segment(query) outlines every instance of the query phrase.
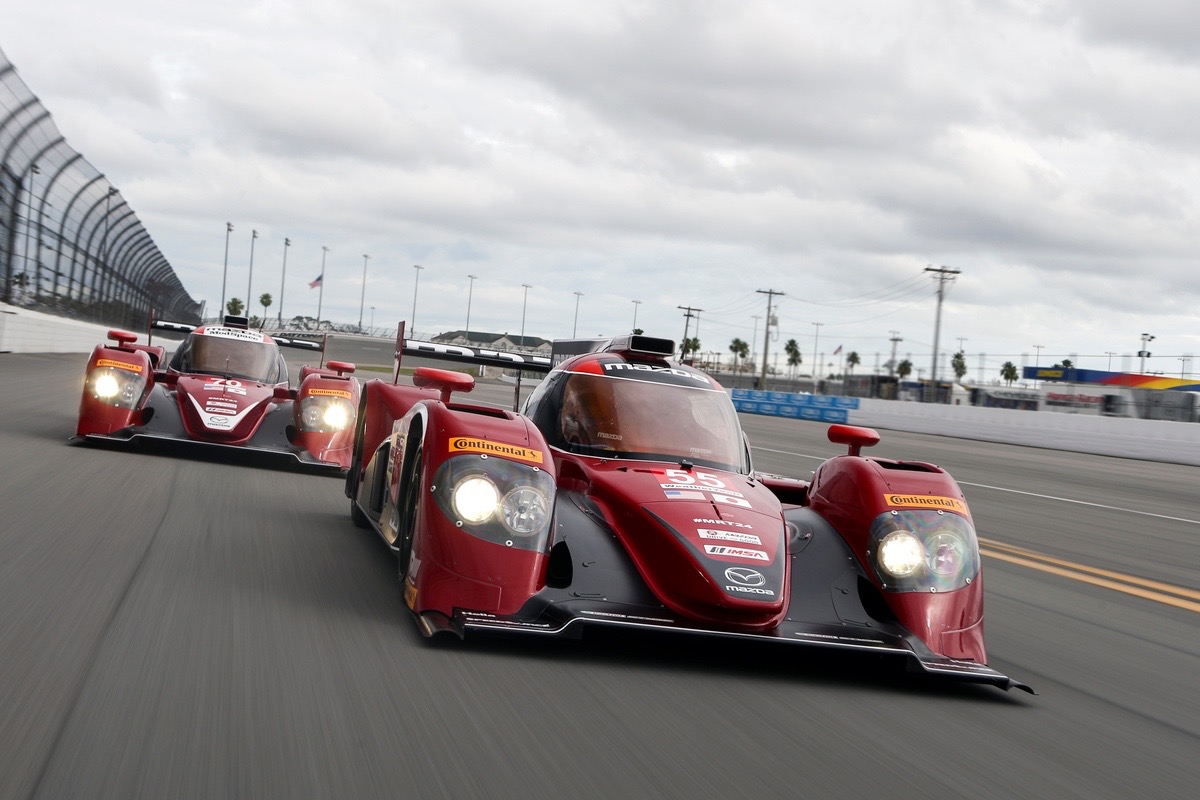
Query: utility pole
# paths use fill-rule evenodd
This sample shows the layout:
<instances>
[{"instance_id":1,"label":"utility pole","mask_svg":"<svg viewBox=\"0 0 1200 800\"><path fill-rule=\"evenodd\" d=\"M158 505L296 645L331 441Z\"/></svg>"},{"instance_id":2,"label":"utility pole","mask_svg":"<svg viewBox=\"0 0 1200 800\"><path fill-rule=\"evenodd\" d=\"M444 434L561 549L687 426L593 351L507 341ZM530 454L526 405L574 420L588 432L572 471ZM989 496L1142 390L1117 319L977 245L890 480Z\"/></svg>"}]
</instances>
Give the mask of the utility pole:
<instances>
[{"instance_id":1,"label":"utility pole","mask_svg":"<svg viewBox=\"0 0 1200 800\"><path fill-rule=\"evenodd\" d=\"M680 360L685 359L690 323L690 319L694 316L699 320L699 314L703 309L686 306L677 306L678 309L685 310L685 327L683 337L680 346ZM699 323L697 321L697 329Z\"/></svg>"},{"instance_id":2,"label":"utility pole","mask_svg":"<svg viewBox=\"0 0 1200 800\"><path fill-rule=\"evenodd\" d=\"M927 398L927 402L936 402L937 371L941 313L946 284L955 280L954 276L958 275L961 271L943 266L938 268L928 267L924 271L933 273L938 283L937 294L937 311L935 321L930 389Z\"/></svg>"},{"instance_id":3,"label":"utility pole","mask_svg":"<svg viewBox=\"0 0 1200 800\"><path fill-rule=\"evenodd\" d=\"M892 344L891 357L889 364L889 376L894 376L896 367L897 349L898 344L904 340L899 335L899 331L892 330L888 332L891 334L890 340Z\"/></svg>"},{"instance_id":4,"label":"utility pole","mask_svg":"<svg viewBox=\"0 0 1200 800\"><path fill-rule=\"evenodd\" d=\"M784 296L783 292L772 290L757 290L757 293L768 295L768 303L764 327L763 359L759 387L760 390L765 390L767 370L769 337L772 317L771 308L773 297L777 295Z\"/></svg>"}]
</instances>

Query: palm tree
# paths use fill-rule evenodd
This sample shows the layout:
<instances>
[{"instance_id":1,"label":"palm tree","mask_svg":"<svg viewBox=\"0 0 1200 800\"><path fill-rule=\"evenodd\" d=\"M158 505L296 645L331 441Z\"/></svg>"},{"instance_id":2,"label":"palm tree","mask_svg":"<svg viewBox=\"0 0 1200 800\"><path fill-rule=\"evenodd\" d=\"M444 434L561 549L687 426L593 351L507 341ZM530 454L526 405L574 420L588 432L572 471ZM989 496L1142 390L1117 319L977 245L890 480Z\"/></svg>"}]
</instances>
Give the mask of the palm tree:
<instances>
[{"instance_id":1,"label":"palm tree","mask_svg":"<svg viewBox=\"0 0 1200 800\"><path fill-rule=\"evenodd\" d=\"M690 337L683 342L682 347L682 357L685 358L690 354L694 354L699 352L701 345L700 340L696 337Z\"/></svg>"},{"instance_id":2,"label":"palm tree","mask_svg":"<svg viewBox=\"0 0 1200 800\"><path fill-rule=\"evenodd\" d=\"M735 338L731 341L729 349L734 356L734 372L738 372L738 358L745 359L749 354L749 345L744 341L739 338Z\"/></svg>"},{"instance_id":3,"label":"palm tree","mask_svg":"<svg viewBox=\"0 0 1200 800\"><path fill-rule=\"evenodd\" d=\"M954 373L960 382L967 372L967 367L964 354L961 349L952 357L951 365Z\"/></svg>"},{"instance_id":4,"label":"palm tree","mask_svg":"<svg viewBox=\"0 0 1200 800\"><path fill-rule=\"evenodd\" d=\"M797 342L794 338L788 340L784 346L784 350L787 357L787 366L791 368L792 373L794 378L797 367L802 363L802 356Z\"/></svg>"},{"instance_id":5,"label":"palm tree","mask_svg":"<svg viewBox=\"0 0 1200 800\"><path fill-rule=\"evenodd\" d=\"M911 361L907 359L904 359L898 364L896 369L897 375L901 380L905 379L909 375L910 375L913 369L913 365Z\"/></svg>"},{"instance_id":6,"label":"palm tree","mask_svg":"<svg viewBox=\"0 0 1200 800\"><path fill-rule=\"evenodd\" d=\"M264 293L259 297L259 302L263 309L263 318L262 323L265 324L265 320L267 317L267 313L266 309L273 303L273 296L269 293Z\"/></svg>"},{"instance_id":7,"label":"palm tree","mask_svg":"<svg viewBox=\"0 0 1200 800\"><path fill-rule=\"evenodd\" d=\"M244 304L242 300L233 296L226 304L226 312L231 315L236 316L240 316L244 309Z\"/></svg>"},{"instance_id":8,"label":"palm tree","mask_svg":"<svg viewBox=\"0 0 1200 800\"><path fill-rule=\"evenodd\" d=\"M1006 381L1006 385L1009 386L1019 378L1018 368L1010 361L1006 361L1002 366L1000 372L1001 378Z\"/></svg>"},{"instance_id":9,"label":"palm tree","mask_svg":"<svg viewBox=\"0 0 1200 800\"><path fill-rule=\"evenodd\" d=\"M851 351L846 358L846 364L849 372L853 373L853 368L861 363L861 359L856 351Z\"/></svg>"}]
</instances>

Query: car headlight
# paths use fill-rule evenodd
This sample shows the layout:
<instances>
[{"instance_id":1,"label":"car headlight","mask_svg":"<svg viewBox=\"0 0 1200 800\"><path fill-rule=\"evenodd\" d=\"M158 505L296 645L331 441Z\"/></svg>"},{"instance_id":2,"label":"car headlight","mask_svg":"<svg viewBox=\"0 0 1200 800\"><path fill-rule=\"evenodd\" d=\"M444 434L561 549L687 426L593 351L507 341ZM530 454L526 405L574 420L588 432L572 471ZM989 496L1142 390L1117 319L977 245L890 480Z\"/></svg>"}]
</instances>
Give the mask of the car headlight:
<instances>
[{"instance_id":1,"label":"car headlight","mask_svg":"<svg viewBox=\"0 0 1200 800\"><path fill-rule=\"evenodd\" d=\"M890 591L951 591L969 584L979 572L980 559L975 531L969 520L957 514L944 511L922 509L889 511L877 517L872 526L868 556L882 587Z\"/></svg>"},{"instance_id":2,"label":"car headlight","mask_svg":"<svg viewBox=\"0 0 1200 800\"><path fill-rule=\"evenodd\" d=\"M532 535L545 526L549 516L549 507L547 497L537 488L530 486L519 486L506 494L501 503L501 519L505 527L515 535L520 536Z\"/></svg>"},{"instance_id":3,"label":"car headlight","mask_svg":"<svg viewBox=\"0 0 1200 800\"><path fill-rule=\"evenodd\" d=\"M143 384L140 374L125 370L106 368L97 368L90 373L87 380L88 391L93 397L116 407L134 408L141 396Z\"/></svg>"},{"instance_id":4,"label":"car headlight","mask_svg":"<svg viewBox=\"0 0 1200 800\"><path fill-rule=\"evenodd\" d=\"M496 512L499 496L495 484L484 475L470 475L459 481L453 488L452 499L454 509L464 522L475 524L481 523L489 519Z\"/></svg>"},{"instance_id":5,"label":"car headlight","mask_svg":"<svg viewBox=\"0 0 1200 800\"><path fill-rule=\"evenodd\" d=\"M452 456L440 466L434 478L434 496L443 515L464 531L480 538L510 547L539 551L544 550L551 526L555 488L552 476L541 468L500 457L482 454Z\"/></svg>"},{"instance_id":6,"label":"car headlight","mask_svg":"<svg viewBox=\"0 0 1200 800\"><path fill-rule=\"evenodd\" d=\"M925 549L920 540L908 531L898 530L887 535L879 544L879 563L883 570L895 578L905 578L914 574L924 564Z\"/></svg>"},{"instance_id":7,"label":"car headlight","mask_svg":"<svg viewBox=\"0 0 1200 800\"><path fill-rule=\"evenodd\" d=\"M337 397L321 397L307 396L300 402L299 423L302 431L307 432L334 433L348 429L354 421L355 411L347 400Z\"/></svg>"}]
</instances>

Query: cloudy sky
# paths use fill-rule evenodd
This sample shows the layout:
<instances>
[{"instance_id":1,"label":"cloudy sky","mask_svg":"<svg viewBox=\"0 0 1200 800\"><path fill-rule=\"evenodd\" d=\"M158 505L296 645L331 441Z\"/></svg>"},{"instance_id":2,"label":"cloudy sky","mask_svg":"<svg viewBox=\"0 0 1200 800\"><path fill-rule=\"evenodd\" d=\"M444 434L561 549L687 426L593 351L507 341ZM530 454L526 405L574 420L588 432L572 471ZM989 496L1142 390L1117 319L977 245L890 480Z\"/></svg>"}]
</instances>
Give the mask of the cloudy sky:
<instances>
[{"instance_id":1,"label":"cloudy sky","mask_svg":"<svg viewBox=\"0 0 1200 800\"><path fill-rule=\"evenodd\" d=\"M939 349L966 351L970 377L994 377L1003 361L1137 369L1142 332L1156 335L1147 371L1197 374L1187 357L1200 351L1200 135L1200 4L1183 0L896 0L817 2L798 0L440 0L210 0L204 4L164 0L0 0L0 45L71 144L118 185L196 300L220 303L226 222L232 222L227 295L245 297L252 230L257 229L252 295L281 293L284 239L288 238L284 315L316 313L318 291L308 289L328 246L323 317L383 326L414 317L419 334L463 328L482 330L519 333L547 337L617 334L636 326L671 339L698 332L702 350L724 353L736 336L761 353L769 297L773 299L770 353L794 337L809 365L816 354L857 351L867 372L890 356L891 340L928 375L938 300L931 266L960 271L945 293Z\"/></svg>"}]
</instances>

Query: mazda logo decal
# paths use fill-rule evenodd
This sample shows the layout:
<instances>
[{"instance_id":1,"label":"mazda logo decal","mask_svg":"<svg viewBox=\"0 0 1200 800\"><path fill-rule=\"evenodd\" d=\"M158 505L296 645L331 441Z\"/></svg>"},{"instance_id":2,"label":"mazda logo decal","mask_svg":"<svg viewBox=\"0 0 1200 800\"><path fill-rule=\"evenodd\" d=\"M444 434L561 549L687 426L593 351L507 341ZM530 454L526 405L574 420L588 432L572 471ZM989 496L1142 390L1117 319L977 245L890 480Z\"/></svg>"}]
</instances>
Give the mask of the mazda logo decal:
<instances>
[{"instance_id":1,"label":"mazda logo decal","mask_svg":"<svg viewBox=\"0 0 1200 800\"><path fill-rule=\"evenodd\" d=\"M753 569L742 567L731 567L725 570L725 577L730 581L739 585L755 587L764 585L766 581L765 577L759 572Z\"/></svg>"}]
</instances>

